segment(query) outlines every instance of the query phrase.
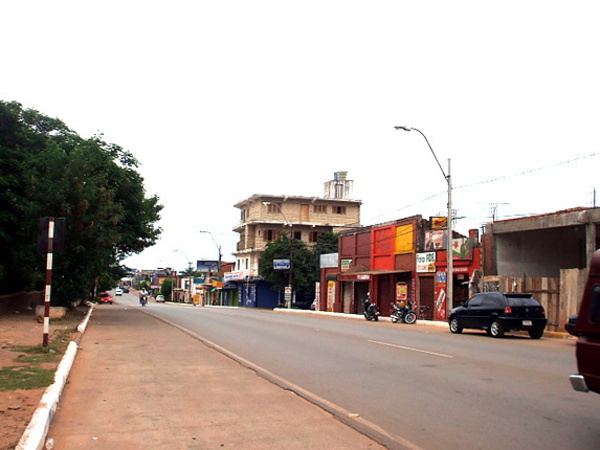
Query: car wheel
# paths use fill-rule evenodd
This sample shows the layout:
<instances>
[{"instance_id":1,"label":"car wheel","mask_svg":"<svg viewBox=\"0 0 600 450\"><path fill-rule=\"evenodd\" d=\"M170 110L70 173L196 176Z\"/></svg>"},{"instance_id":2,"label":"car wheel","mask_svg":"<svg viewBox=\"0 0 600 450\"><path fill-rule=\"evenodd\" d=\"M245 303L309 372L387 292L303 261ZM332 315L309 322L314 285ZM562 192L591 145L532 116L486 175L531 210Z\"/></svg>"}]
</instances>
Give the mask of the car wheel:
<instances>
[{"instance_id":1,"label":"car wheel","mask_svg":"<svg viewBox=\"0 0 600 450\"><path fill-rule=\"evenodd\" d=\"M412 311L407 313L404 319L406 324L413 324L416 322L417 318L416 314Z\"/></svg>"},{"instance_id":2,"label":"car wheel","mask_svg":"<svg viewBox=\"0 0 600 450\"><path fill-rule=\"evenodd\" d=\"M459 324L459 322L457 318L455 317L450 320L450 322L449 327L451 332L457 334L462 332L464 330L463 329Z\"/></svg>"},{"instance_id":3,"label":"car wheel","mask_svg":"<svg viewBox=\"0 0 600 450\"><path fill-rule=\"evenodd\" d=\"M502 326L498 320L493 320L490 325L489 328L489 335L490 335L495 338L499 338L503 336L504 335L504 331L502 328Z\"/></svg>"},{"instance_id":4,"label":"car wheel","mask_svg":"<svg viewBox=\"0 0 600 450\"><path fill-rule=\"evenodd\" d=\"M533 339L539 339L543 336L544 330L531 330L528 332L530 337Z\"/></svg>"}]
</instances>

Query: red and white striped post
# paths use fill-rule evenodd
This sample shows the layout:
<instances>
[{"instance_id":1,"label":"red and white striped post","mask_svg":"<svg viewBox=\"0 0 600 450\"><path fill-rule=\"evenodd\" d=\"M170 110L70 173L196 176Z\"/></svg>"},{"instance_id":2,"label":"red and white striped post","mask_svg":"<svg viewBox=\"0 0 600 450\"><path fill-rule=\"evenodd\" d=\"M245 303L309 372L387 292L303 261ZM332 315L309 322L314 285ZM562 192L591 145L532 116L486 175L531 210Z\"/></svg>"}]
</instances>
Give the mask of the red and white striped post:
<instances>
[{"instance_id":1,"label":"red and white striped post","mask_svg":"<svg viewBox=\"0 0 600 450\"><path fill-rule=\"evenodd\" d=\"M50 314L51 285L52 279L53 253L54 230L55 220L51 216L48 223L48 237L47 254L46 275L45 298L45 307L43 327L43 346L46 347L49 345L49 336Z\"/></svg>"}]
</instances>

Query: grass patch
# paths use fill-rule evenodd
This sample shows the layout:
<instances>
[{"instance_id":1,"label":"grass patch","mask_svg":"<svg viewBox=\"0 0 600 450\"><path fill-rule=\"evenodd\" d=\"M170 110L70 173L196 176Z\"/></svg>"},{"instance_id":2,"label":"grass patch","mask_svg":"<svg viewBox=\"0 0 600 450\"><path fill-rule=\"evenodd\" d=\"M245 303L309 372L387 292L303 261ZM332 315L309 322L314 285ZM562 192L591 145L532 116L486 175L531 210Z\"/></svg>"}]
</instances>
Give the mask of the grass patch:
<instances>
[{"instance_id":1,"label":"grass patch","mask_svg":"<svg viewBox=\"0 0 600 450\"><path fill-rule=\"evenodd\" d=\"M12 350L20 354L12 360L18 365L0 368L0 391L9 391L19 389L33 389L50 386L54 381L54 375L57 367L49 368L45 368L40 365L50 363L56 363L56 367L66 350L71 339L72 330L58 330L52 337L47 348L42 345L32 346L15 346Z\"/></svg>"},{"instance_id":2,"label":"grass patch","mask_svg":"<svg viewBox=\"0 0 600 450\"><path fill-rule=\"evenodd\" d=\"M54 381L55 369L44 369L36 365L32 366L11 366L0 369L0 391L10 391L20 389L28 390L50 386Z\"/></svg>"}]
</instances>

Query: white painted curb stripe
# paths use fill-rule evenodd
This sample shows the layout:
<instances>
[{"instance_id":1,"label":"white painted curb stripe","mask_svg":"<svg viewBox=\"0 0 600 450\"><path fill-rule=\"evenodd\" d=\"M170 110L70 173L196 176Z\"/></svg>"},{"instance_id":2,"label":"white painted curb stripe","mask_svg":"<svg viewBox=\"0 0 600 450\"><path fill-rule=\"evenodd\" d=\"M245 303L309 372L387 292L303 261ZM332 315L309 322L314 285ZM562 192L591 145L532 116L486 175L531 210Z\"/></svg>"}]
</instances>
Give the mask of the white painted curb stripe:
<instances>
[{"instance_id":1,"label":"white painted curb stripe","mask_svg":"<svg viewBox=\"0 0 600 450\"><path fill-rule=\"evenodd\" d=\"M78 350L78 345L75 341L71 341L59 365L55 374L54 383L48 387L44 393L40 402L18 444L15 448L17 450L42 450L45 445L45 440L51 423L59 403L62 392L65 386L76 355ZM83 333L86 328L94 306L91 306L85 318L77 328L78 332Z\"/></svg>"}]
</instances>

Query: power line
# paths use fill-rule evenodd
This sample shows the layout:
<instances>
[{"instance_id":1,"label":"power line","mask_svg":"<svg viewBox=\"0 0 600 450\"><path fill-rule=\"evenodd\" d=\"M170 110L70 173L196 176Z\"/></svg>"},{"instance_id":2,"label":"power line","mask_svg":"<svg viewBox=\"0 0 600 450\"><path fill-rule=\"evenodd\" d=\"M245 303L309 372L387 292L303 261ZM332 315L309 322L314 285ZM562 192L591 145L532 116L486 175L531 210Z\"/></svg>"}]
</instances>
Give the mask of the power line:
<instances>
[{"instance_id":1,"label":"power line","mask_svg":"<svg viewBox=\"0 0 600 450\"><path fill-rule=\"evenodd\" d=\"M536 168L530 169L525 171L513 174L495 178L487 180L483 180L475 183L468 184L452 187L455 189L459 189L476 186L503 180L515 177L526 175L537 172L568 164L599 155L600 155L600 151L592 154L582 156L568 160L564 161L552 165Z\"/></svg>"},{"instance_id":2,"label":"power line","mask_svg":"<svg viewBox=\"0 0 600 450\"><path fill-rule=\"evenodd\" d=\"M600 152L596 152L591 154L581 156L546 166L531 169L516 173L480 181L473 183L456 186L453 186L453 190L469 188L500 181L516 177L530 174L557 167L569 164L600 155ZM394 212L399 212L405 209L417 206L442 195L446 195L448 191L444 191L433 194L418 201L400 207L395 209ZM387 212L375 217L381 217L389 215L389 213Z\"/></svg>"}]
</instances>

